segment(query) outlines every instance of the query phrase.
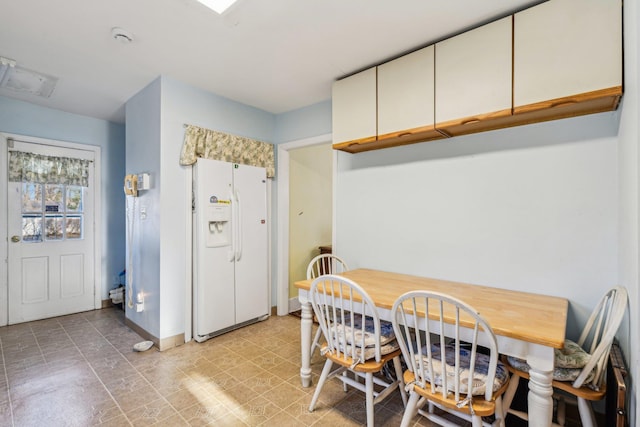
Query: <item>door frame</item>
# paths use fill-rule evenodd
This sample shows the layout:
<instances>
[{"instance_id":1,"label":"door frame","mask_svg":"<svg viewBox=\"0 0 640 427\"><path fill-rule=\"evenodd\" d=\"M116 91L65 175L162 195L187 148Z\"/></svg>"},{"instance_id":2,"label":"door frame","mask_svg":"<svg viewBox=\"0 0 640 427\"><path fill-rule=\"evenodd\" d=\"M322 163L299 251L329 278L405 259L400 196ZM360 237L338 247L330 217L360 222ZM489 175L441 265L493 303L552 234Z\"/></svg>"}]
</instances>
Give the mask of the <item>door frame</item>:
<instances>
[{"instance_id":1,"label":"door frame","mask_svg":"<svg viewBox=\"0 0 640 427\"><path fill-rule=\"evenodd\" d=\"M289 215L290 195L289 188L290 156L289 151L294 149L329 143L332 143L332 133L317 136L275 145L277 149L277 264L277 316L283 316L289 314ZM332 232L332 245L335 241L335 203L337 152L333 151L333 191Z\"/></svg>"},{"instance_id":2,"label":"door frame","mask_svg":"<svg viewBox=\"0 0 640 427\"><path fill-rule=\"evenodd\" d=\"M102 218L101 175L101 147L92 145L42 138L10 133L0 132L0 162L1 166L0 171L0 199L4 202L5 208L0 210L0 239L5 243L0 245L0 268L0 326L8 325L8 208L8 196L7 192L8 178L7 170L8 166L8 158L9 140L12 139L23 142L67 148L94 152L94 180L93 184L94 198L94 282L94 309L102 308L102 285L101 281L102 275Z\"/></svg>"}]
</instances>

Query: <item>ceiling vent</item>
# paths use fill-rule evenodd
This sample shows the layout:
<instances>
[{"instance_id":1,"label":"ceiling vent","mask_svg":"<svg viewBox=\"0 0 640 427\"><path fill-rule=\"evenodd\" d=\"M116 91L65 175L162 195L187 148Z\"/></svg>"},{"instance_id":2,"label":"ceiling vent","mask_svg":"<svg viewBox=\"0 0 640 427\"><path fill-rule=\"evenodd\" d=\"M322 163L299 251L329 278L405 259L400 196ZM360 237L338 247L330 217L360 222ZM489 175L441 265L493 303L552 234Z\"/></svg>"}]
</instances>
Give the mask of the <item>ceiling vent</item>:
<instances>
[{"instance_id":1,"label":"ceiling vent","mask_svg":"<svg viewBox=\"0 0 640 427\"><path fill-rule=\"evenodd\" d=\"M0 89L8 89L17 92L26 93L47 98L50 97L58 80L57 78L39 73L16 65L16 61L4 57L0 57Z\"/></svg>"},{"instance_id":2,"label":"ceiling vent","mask_svg":"<svg viewBox=\"0 0 640 427\"><path fill-rule=\"evenodd\" d=\"M123 44L127 44L132 42L133 40L133 34L130 32L122 28L118 27L114 27L113 29L112 27L111 33L112 37L117 41Z\"/></svg>"}]
</instances>

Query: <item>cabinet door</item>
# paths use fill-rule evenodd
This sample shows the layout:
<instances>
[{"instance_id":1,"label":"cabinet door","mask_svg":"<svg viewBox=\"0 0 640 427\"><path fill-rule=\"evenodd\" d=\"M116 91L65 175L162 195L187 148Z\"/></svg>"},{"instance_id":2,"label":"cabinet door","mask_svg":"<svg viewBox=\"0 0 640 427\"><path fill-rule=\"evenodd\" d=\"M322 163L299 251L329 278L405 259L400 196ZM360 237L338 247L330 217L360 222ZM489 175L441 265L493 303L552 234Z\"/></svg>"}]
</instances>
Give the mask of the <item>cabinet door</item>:
<instances>
[{"instance_id":1,"label":"cabinet door","mask_svg":"<svg viewBox=\"0 0 640 427\"><path fill-rule=\"evenodd\" d=\"M376 141L377 125L376 115L377 111L376 98L376 68L374 67L333 83L332 92L332 120L333 144L348 143L356 144Z\"/></svg>"},{"instance_id":2,"label":"cabinet door","mask_svg":"<svg viewBox=\"0 0 640 427\"><path fill-rule=\"evenodd\" d=\"M378 139L434 129L434 47L429 46L425 48L378 66Z\"/></svg>"},{"instance_id":3,"label":"cabinet door","mask_svg":"<svg viewBox=\"0 0 640 427\"><path fill-rule=\"evenodd\" d=\"M622 36L621 25L622 13L620 0L552 0L514 14L514 108L552 100L555 104L562 103L563 98L617 87L621 94L622 74ZM570 99L566 102L577 102L581 99ZM540 108L554 106L550 104Z\"/></svg>"},{"instance_id":4,"label":"cabinet door","mask_svg":"<svg viewBox=\"0 0 640 427\"><path fill-rule=\"evenodd\" d=\"M435 84L436 128L445 130L453 135L478 131L477 127L497 118L511 116L512 100L512 17L507 17L435 44Z\"/></svg>"}]
</instances>

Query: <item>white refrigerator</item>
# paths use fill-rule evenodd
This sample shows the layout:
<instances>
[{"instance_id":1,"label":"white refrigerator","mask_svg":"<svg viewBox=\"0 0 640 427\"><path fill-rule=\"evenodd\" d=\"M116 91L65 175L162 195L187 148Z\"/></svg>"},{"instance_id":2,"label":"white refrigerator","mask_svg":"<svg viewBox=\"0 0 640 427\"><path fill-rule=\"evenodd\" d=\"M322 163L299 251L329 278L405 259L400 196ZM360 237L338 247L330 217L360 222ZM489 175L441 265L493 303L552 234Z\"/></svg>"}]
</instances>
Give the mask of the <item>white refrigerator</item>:
<instances>
[{"instance_id":1,"label":"white refrigerator","mask_svg":"<svg viewBox=\"0 0 640 427\"><path fill-rule=\"evenodd\" d=\"M193 180L194 202L194 272L193 301L194 339L199 342L232 329L267 318L270 311L268 275L267 190L266 170L262 168L199 158L194 167Z\"/></svg>"}]
</instances>

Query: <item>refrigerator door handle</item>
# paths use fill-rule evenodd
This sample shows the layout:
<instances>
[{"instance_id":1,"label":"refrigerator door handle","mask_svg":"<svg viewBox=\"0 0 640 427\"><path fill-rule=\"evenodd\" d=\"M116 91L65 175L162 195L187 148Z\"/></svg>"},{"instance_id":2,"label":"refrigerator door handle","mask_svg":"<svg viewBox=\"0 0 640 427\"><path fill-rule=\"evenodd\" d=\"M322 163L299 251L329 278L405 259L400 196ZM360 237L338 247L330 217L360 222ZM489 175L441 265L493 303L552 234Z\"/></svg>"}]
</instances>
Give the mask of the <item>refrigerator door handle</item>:
<instances>
[{"instance_id":1,"label":"refrigerator door handle","mask_svg":"<svg viewBox=\"0 0 640 427\"><path fill-rule=\"evenodd\" d=\"M242 216L241 214L242 210L241 199L240 201L239 191L236 190L236 195L237 209L236 213L237 231L237 240L236 245L235 258L236 262L240 261L242 256L242 219L241 221Z\"/></svg>"},{"instance_id":2,"label":"refrigerator door handle","mask_svg":"<svg viewBox=\"0 0 640 427\"><path fill-rule=\"evenodd\" d=\"M231 244L230 248L228 252L228 262L234 262L235 258L236 234L235 236L236 221L235 214L236 208L233 203L234 195L232 191L230 191L229 197L232 203L231 204L232 215L231 216Z\"/></svg>"}]
</instances>

